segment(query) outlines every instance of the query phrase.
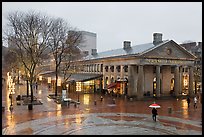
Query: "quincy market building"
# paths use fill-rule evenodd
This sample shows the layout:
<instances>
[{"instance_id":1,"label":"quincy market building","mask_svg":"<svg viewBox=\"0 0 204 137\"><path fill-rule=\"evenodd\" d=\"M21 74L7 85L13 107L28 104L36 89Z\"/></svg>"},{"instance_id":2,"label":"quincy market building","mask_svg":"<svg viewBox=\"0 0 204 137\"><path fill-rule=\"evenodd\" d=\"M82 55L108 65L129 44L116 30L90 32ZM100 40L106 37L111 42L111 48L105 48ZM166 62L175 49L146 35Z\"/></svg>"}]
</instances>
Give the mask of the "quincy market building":
<instances>
[{"instance_id":1,"label":"quincy market building","mask_svg":"<svg viewBox=\"0 0 204 137\"><path fill-rule=\"evenodd\" d=\"M194 67L194 61L196 57L178 44L172 40L162 40L162 33L153 33L153 42L134 46L131 46L131 41L124 41L123 48L97 53L96 49L92 49L92 53L82 60L77 61L73 64L78 64L74 67L77 73L72 75L71 81L81 82L82 89L81 92L87 93L92 93L95 91L99 91L101 92L105 89L107 89L109 93L115 93L121 95L125 95L129 97L135 97L140 100L146 96L154 96L158 97L171 96L178 96L186 94L192 96L195 94L194 75L193 71ZM76 83L74 85L76 88Z\"/></svg>"}]
</instances>

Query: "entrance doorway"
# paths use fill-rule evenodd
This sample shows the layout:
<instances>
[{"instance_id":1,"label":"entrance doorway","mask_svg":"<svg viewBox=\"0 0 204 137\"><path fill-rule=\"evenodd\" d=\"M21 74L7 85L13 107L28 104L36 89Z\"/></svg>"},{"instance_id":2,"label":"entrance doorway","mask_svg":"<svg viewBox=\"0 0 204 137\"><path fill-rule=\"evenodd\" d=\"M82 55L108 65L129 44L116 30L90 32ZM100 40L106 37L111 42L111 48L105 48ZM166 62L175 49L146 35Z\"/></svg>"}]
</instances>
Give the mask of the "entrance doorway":
<instances>
[{"instance_id":1,"label":"entrance doorway","mask_svg":"<svg viewBox=\"0 0 204 137\"><path fill-rule=\"evenodd\" d=\"M156 96L156 85L157 87L156 82L156 76L153 80L153 96ZM162 84L161 83L161 78L160 81L160 95L161 93L161 88Z\"/></svg>"},{"instance_id":2,"label":"entrance doorway","mask_svg":"<svg viewBox=\"0 0 204 137\"><path fill-rule=\"evenodd\" d=\"M153 96L157 95L156 94L156 78L154 78L153 81Z\"/></svg>"},{"instance_id":3,"label":"entrance doorway","mask_svg":"<svg viewBox=\"0 0 204 137\"><path fill-rule=\"evenodd\" d=\"M170 94L173 95L174 93L174 78L171 79L170 90Z\"/></svg>"}]
</instances>

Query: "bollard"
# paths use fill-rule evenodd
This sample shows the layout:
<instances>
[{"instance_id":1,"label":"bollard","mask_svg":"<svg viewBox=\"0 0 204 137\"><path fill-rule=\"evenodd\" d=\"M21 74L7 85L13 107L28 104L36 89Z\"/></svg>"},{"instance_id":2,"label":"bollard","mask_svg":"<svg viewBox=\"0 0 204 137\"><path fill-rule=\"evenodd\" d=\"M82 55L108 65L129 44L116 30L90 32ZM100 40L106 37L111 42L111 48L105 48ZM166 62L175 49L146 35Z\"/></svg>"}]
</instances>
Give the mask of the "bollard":
<instances>
[{"instance_id":1,"label":"bollard","mask_svg":"<svg viewBox=\"0 0 204 137\"><path fill-rule=\"evenodd\" d=\"M96 99L94 102L94 105L96 105Z\"/></svg>"},{"instance_id":2,"label":"bollard","mask_svg":"<svg viewBox=\"0 0 204 137\"><path fill-rule=\"evenodd\" d=\"M170 107L168 107L168 113L171 114L172 112L172 108Z\"/></svg>"},{"instance_id":3,"label":"bollard","mask_svg":"<svg viewBox=\"0 0 204 137\"><path fill-rule=\"evenodd\" d=\"M103 101L103 97L101 95L101 101Z\"/></svg>"}]
</instances>

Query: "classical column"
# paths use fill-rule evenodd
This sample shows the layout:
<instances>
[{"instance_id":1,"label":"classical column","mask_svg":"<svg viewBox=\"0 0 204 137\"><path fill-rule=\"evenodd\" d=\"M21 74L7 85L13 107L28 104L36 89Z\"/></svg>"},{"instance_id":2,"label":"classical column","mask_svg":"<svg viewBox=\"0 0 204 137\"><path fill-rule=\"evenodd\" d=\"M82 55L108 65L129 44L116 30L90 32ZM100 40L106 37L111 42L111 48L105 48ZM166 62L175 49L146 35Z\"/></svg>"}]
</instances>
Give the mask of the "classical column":
<instances>
[{"instance_id":1,"label":"classical column","mask_svg":"<svg viewBox=\"0 0 204 137\"><path fill-rule=\"evenodd\" d=\"M88 64L87 67L87 72L90 72L90 68Z\"/></svg>"},{"instance_id":2,"label":"classical column","mask_svg":"<svg viewBox=\"0 0 204 137\"><path fill-rule=\"evenodd\" d=\"M160 90L161 92L160 86L161 88L160 81L160 66L156 66L156 97L160 97Z\"/></svg>"},{"instance_id":3,"label":"classical column","mask_svg":"<svg viewBox=\"0 0 204 137\"><path fill-rule=\"evenodd\" d=\"M174 80L174 86L175 96L178 96L179 94L179 87L180 83L179 76L179 66L177 66L175 67Z\"/></svg>"},{"instance_id":4,"label":"classical column","mask_svg":"<svg viewBox=\"0 0 204 137\"><path fill-rule=\"evenodd\" d=\"M111 82L111 66L108 66L108 84L112 83Z\"/></svg>"},{"instance_id":5,"label":"classical column","mask_svg":"<svg viewBox=\"0 0 204 137\"><path fill-rule=\"evenodd\" d=\"M117 81L117 68L116 70L117 65L114 65L114 81Z\"/></svg>"},{"instance_id":6,"label":"classical column","mask_svg":"<svg viewBox=\"0 0 204 137\"><path fill-rule=\"evenodd\" d=\"M180 74L179 72L180 76L179 74L180 80L180 84L179 87L180 88L179 92L180 90L179 94L182 94L183 86L183 67L181 65L180 70Z\"/></svg>"},{"instance_id":7,"label":"classical column","mask_svg":"<svg viewBox=\"0 0 204 137\"><path fill-rule=\"evenodd\" d=\"M138 79L137 84L138 82L137 87L137 98L139 99L143 98L144 88L144 68L143 70L144 66L142 65L137 66L139 67L138 70L139 68L138 73Z\"/></svg>"},{"instance_id":8,"label":"classical column","mask_svg":"<svg viewBox=\"0 0 204 137\"><path fill-rule=\"evenodd\" d=\"M193 72L193 68L194 67L190 66L189 73L189 94L191 97L194 96L193 87L194 76Z\"/></svg>"},{"instance_id":9,"label":"classical column","mask_svg":"<svg viewBox=\"0 0 204 137\"><path fill-rule=\"evenodd\" d=\"M103 89L102 85L103 86L102 82L102 78L101 76L100 81L99 88L101 94L102 92L102 87Z\"/></svg>"},{"instance_id":10,"label":"classical column","mask_svg":"<svg viewBox=\"0 0 204 137\"><path fill-rule=\"evenodd\" d=\"M120 78L123 79L124 79L124 71L123 67L125 66L121 65L120 68ZM124 89L124 86L121 85L120 89L120 93L123 93Z\"/></svg>"},{"instance_id":11,"label":"classical column","mask_svg":"<svg viewBox=\"0 0 204 137\"><path fill-rule=\"evenodd\" d=\"M101 73L101 64L98 64L98 72Z\"/></svg>"},{"instance_id":12,"label":"classical column","mask_svg":"<svg viewBox=\"0 0 204 137\"><path fill-rule=\"evenodd\" d=\"M105 84L106 78L106 73L105 66L104 64L102 69L103 71L103 89L107 88L106 87L106 82Z\"/></svg>"},{"instance_id":13,"label":"classical column","mask_svg":"<svg viewBox=\"0 0 204 137\"><path fill-rule=\"evenodd\" d=\"M134 94L132 93L134 88L134 84L133 73L132 72L133 66L129 65L128 68L128 96L132 96ZM122 67L121 70L123 69Z\"/></svg>"}]
</instances>

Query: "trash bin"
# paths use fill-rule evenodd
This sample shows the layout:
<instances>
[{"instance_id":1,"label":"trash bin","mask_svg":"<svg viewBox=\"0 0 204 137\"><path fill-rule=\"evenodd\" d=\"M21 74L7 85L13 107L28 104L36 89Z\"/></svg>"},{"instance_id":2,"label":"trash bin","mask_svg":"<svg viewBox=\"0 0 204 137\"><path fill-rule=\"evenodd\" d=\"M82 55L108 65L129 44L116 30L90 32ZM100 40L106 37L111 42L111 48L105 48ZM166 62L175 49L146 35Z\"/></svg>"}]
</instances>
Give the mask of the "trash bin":
<instances>
[{"instance_id":1,"label":"trash bin","mask_svg":"<svg viewBox=\"0 0 204 137\"><path fill-rule=\"evenodd\" d=\"M168 107L168 112L169 114L172 113L172 108L170 107Z\"/></svg>"},{"instance_id":2,"label":"trash bin","mask_svg":"<svg viewBox=\"0 0 204 137\"><path fill-rule=\"evenodd\" d=\"M32 110L33 109L33 105L32 104L28 104L28 110Z\"/></svg>"}]
</instances>

